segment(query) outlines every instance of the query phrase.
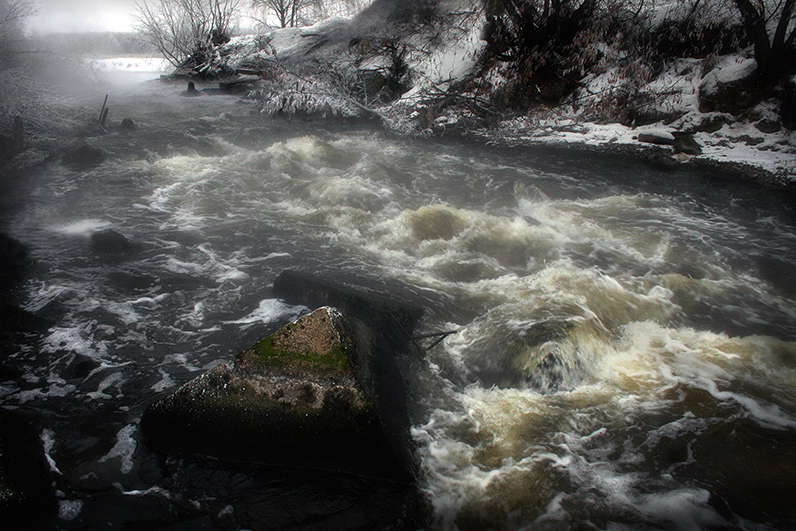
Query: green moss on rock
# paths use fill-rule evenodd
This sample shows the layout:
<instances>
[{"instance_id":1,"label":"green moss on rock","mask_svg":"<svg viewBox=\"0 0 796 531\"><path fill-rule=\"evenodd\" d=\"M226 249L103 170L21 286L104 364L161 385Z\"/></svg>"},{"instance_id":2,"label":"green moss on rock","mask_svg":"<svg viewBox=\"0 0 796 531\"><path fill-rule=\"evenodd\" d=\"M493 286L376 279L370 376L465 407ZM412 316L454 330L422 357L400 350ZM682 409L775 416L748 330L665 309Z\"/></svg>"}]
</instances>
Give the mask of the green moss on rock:
<instances>
[{"instance_id":1,"label":"green moss on rock","mask_svg":"<svg viewBox=\"0 0 796 531\"><path fill-rule=\"evenodd\" d=\"M329 468L406 479L411 479L412 470L395 449L400 443L387 434L374 390L372 336L363 325L343 316L335 309L324 307L285 326L241 352L232 363L217 366L149 406L142 417L141 428L148 443L161 449L195 452L222 458L268 462L279 465Z\"/></svg>"},{"instance_id":2,"label":"green moss on rock","mask_svg":"<svg viewBox=\"0 0 796 531\"><path fill-rule=\"evenodd\" d=\"M344 328L341 324L342 316L332 308L322 308L285 326L241 353L236 361L239 366L253 371L284 370L293 372L299 370L321 375L343 376L353 373L347 346L352 341L343 339L345 335Z\"/></svg>"},{"instance_id":3,"label":"green moss on rock","mask_svg":"<svg viewBox=\"0 0 796 531\"><path fill-rule=\"evenodd\" d=\"M263 366L282 368L298 364L334 373L345 373L349 367L349 361L345 351L341 346L337 346L325 355L310 351L299 352L279 349L274 346L273 337L268 336L254 345L253 349L257 357L257 363Z\"/></svg>"}]
</instances>

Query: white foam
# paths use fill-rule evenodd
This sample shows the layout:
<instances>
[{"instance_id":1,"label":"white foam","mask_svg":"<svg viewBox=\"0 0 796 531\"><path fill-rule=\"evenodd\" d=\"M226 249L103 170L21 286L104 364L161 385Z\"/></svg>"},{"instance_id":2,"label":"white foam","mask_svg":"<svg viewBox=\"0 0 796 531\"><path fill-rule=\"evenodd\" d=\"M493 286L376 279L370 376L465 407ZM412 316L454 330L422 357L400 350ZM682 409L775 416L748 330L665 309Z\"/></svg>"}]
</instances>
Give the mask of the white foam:
<instances>
[{"instance_id":1,"label":"white foam","mask_svg":"<svg viewBox=\"0 0 796 531\"><path fill-rule=\"evenodd\" d=\"M121 396L120 386L121 386L123 380L121 372L117 372L109 375L100 382L96 391L87 393L86 395L93 400L110 399L114 397L104 392L112 386L116 387L118 391L117 398Z\"/></svg>"},{"instance_id":2,"label":"white foam","mask_svg":"<svg viewBox=\"0 0 796 531\"><path fill-rule=\"evenodd\" d=\"M108 349L107 341L95 341L91 329L94 323L88 322L72 328L54 327L50 329L50 333L42 340L42 351L52 353L64 350L84 355L96 360L101 361L107 357Z\"/></svg>"},{"instance_id":3,"label":"white foam","mask_svg":"<svg viewBox=\"0 0 796 531\"><path fill-rule=\"evenodd\" d=\"M19 402L21 404L37 399L62 398L76 392L76 386L71 384L64 385L64 384L53 383L45 389L37 389L21 391L13 395Z\"/></svg>"},{"instance_id":4,"label":"white foam","mask_svg":"<svg viewBox=\"0 0 796 531\"><path fill-rule=\"evenodd\" d=\"M52 227L52 230L59 233L69 235L74 235L89 236L94 233L101 230L106 229L112 225L110 222L99 219L84 219L64 225L60 225Z\"/></svg>"},{"instance_id":5,"label":"white foam","mask_svg":"<svg viewBox=\"0 0 796 531\"><path fill-rule=\"evenodd\" d=\"M54 432L46 427L42 432L41 439L45 456L51 471L59 475L63 475L58 468L54 459L52 458L51 453L55 443Z\"/></svg>"},{"instance_id":6,"label":"white foam","mask_svg":"<svg viewBox=\"0 0 796 531\"><path fill-rule=\"evenodd\" d=\"M58 518L65 521L72 521L78 516L82 509L84 502L81 500L58 500Z\"/></svg>"},{"instance_id":7,"label":"white foam","mask_svg":"<svg viewBox=\"0 0 796 531\"><path fill-rule=\"evenodd\" d=\"M159 367L158 371L161 376L161 380L151 386L151 388L154 392L159 393L175 386L175 382L166 371Z\"/></svg>"},{"instance_id":8,"label":"white foam","mask_svg":"<svg viewBox=\"0 0 796 531\"><path fill-rule=\"evenodd\" d=\"M99 464L118 457L121 461L120 470L123 474L127 474L131 472L133 468L133 454L138 444L132 436L138 428L133 423L122 428L117 434L117 442L109 452L98 460Z\"/></svg>"},{"instance_id":9,"label":"white foam","mask_svg":"<svg viewBox=\"0 0 796 531\"><path fill-rule=\"evenodd\" d=\"M308 310L306 307L289 305L279 299L265 299L260 302L257 309L246 316L233 321L225 321L225 324L250 325L255 324L266 324L275 322L281 319L292 319L296 318Z\"/></svg>"},{"instance_id":10,"label":"white foam","mask_svg":"<svg viewBox=\"0 0 796 531\"><path fill-rule=\"evenodd\" d=\"M796 428L796 418L784 412L780 407L775 404L768 403L764 400L735 392L719 390L717 382L703 378L698 378L694 383L696 386L706 390L715 398L722 401L731 401L736 403L743 407L749 416L764 426L782 428Z\"/></svg>"},{"instance_id":11,"label":"white foam","mask_svg":"<svg viewBox=\"0 0 796 531\"><path fill-rule=\"evenodd\" d=\"M118 316L121 321L128 326L141 321L141 317L132 307L132 302L115 302L106 300L99 304L106 310Z\"/></svg>"},{"instance_id":12,"label":"white foam","mask_svg":"<svg viewBox=\"0 0 796 531\"><path fill-rule=\"evenodd\" d=\"M166 356L163 360L162 364L172 363L180 366L186 369L191 372L195 372L200 370L202 368L190 362L187 355L177 353L179 354L170 354Z\"/></svg>"}]
</instances>

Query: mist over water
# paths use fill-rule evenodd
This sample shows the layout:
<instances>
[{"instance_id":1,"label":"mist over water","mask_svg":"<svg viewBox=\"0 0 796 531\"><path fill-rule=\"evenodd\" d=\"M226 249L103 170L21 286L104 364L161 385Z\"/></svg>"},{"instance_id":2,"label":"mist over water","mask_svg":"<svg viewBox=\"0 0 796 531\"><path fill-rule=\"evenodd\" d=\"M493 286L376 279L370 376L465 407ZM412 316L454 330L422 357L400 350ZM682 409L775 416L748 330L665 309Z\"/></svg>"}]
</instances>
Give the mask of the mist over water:
<instances>
[{"instance_id":1,"label":"mist over water","mask_svg":"<svg viewBox=\"0 0 796 531\"><path fill-rule=\"evenodd\" d=\"M463 143L396 139L370 125L263 117L231 97L179 98L180 86L147 83L109 88L112 128L126 115L137 123L136 132L88 139L108 154L106 162L85 171L54 161L18 183L17 206L5 223L10 234L30 246L37 265L25 288L25 307L56 322L38 344L23 347L12 360L20 376L0 383L3 404L32 411L44 424L43 441L59 478L59 512L53 526L66 529L144 523L158 527L193 521L200 529L382 527L396 511L394 486L374 490L365 480L328 478L318 472L294 477L229 464L155 455L143 445L137 425L145 405L308 310L286 304L271 295L271 283L284 268L385 286L427 308L419 332L456 331L422 357L401 360L411 395L412 432L421 462L420 486L431 504L432 529L783 529L796 523L792 500L796 491L796 233L792 197L689 169L662 171L632 160L559 149L498 149ZM91 237L109 229L125 236L130 245L110 251Z\"/></svg>"}]
</instances>

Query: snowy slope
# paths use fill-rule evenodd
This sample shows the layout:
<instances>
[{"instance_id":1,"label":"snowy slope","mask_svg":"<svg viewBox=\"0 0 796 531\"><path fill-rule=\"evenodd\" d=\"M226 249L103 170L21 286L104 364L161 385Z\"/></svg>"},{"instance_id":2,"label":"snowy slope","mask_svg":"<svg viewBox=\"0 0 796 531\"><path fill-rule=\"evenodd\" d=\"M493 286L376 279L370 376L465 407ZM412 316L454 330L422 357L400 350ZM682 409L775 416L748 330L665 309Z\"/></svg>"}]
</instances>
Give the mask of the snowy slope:
<instances>
[{"instance_id":1,"label":"snowy slope","mask_svg":"<svg viewBox=\"0 0 796 531\"><path fill-rule=\"evenodd\" d=\"M282 112L317 113L327 116L351 116L378 115L392 128L408 134L446 134L471 130L475 122L453 106L437 112L427 104L472 73L485 42L481 40L482 16L475 0L443 0L437 3L439 12L449 16L445 23L419 27L406 15L425 0L377 0L352 19L330 19L311 27L280 29L267 34L238 37L218 50L219 63L235 71L254 66L270 70L261 88L252 94L266 113ZM574 142L595 145L614 144L639 145L639 134L645 130L605 121L605 106L610 104L612 91L635 91L636 96L647 102L647 116L660 116L662 121L652 126L667 135L691 133L703 152L696 157L752 165L796 182L796 134L786 129L775 130L758 124L776 122L776 105L769 100L739 118L719 113L700 113L699 93L707 94L720 85L748 76L756 66L749 53L720 57L710 69L702 59L672 59L656 79L642 87L631 86L615 68L583 78L580 89L558 107L502 121L495 127L478 131L479 136L495 141L532 143L545 142ZM411 87L397 102L365 102L372 110L366 110L351 89L351 83L362 83L361 71L385 70L391 58L377 50L392 41L401 48L410 71ZM680 2L656 3L660 17L679 6ZM676 160L690 160L693 156L679 155Z\"/></svg>"}]
</instances>

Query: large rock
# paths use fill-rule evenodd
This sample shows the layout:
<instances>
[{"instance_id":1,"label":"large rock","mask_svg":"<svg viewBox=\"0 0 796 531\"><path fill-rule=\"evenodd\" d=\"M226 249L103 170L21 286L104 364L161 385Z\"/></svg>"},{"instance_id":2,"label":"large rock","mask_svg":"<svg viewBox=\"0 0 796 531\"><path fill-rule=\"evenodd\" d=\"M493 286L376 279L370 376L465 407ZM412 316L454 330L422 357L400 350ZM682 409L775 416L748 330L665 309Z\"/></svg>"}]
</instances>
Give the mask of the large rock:
<instances>
[{"instance_id":1,"label":"large rock","mask_svg":"<svg viewBox=\"0 0 796 531\"><path fill-rule=\"evenodd\" d=\"M718 112L729 113L733 115L738 115L759 103L763 96L765 87L761 83L757 75L757 68L754 59L743 59L731 56L722 60L704 76L699 88L699 108L701 113Z\"/></svg>"},{"instance_id":2,"label":"large rock","mask_svg":"<svg viewBox=\"0 0 796 531\"><path fill-rule=\"evenodd\" d=\"M644 128L639 130L637 136L638 141L644 143L649 143L659 145L674 145L675 141L674 135L668 131L663 129L648 127L650 128Z\"/></svg>"},{"instance_id":3,"label":"large rock","mask_svg":"<svg viewBox=\"0 0 796 531\"><path fill-rule=\"evenodd\" d=\"M358 287L354 288L341 284L331 283L322 277L298 271L286 270L281 273L274 283L273 290L276 295L291 303L302 304L312 308L323 306L333 306L339 309L345 314L361 321L370 327L389 348L397 350L404 348L424 311L422 308L397 298L393 295L371 291L365 292L359 286L362 280L358 279Z\"/></svg>"},{"instance_id":4,"label":"large rock","mask_svg":"<svg viewBox=\"0 0 796 531\"><path fill-rule=\"evenodd\" d=\"M41 431L20 413L0 408L0 519L5 529L45 529L45 521L56 509L56 505L50 470L39 435Z\"/></svg>"},{"instance_id":5,"label":"large rock","mask_svg":"<svg viewBox=\"0 0 796 531\"><path fill-rule=\"evenodd\" d=\"M123 234L111 229L106 229L92 234L90 240L92 250L96 253L107 255L118 255L128 253L134 250L134 246Z\"/></svg>"},{"instance_id":6,"label":"large rock","mask_svg":"<svg viewBox=\"0 0 796 531\"><path fill-rule=\"evenodd\" d=\"M687 134L677 134L674 139L673 148L675 153L682 153L694 156L702 154L702 146L694 139L693 135Z\"/></svg>"},{"instance_id":7,"label":"large rock","mask_svg":"<svg viewBox=\"0 0 796 531\"><path fill-rule=\"evenodd\" d=\"M402 386L395 387L394 375L384 376L384 357L395 353L384 349L378 334L361 321L330 307L323 307L290 324L241 352L232 363L218 366L149 406L142 417L141 428L148 443L157 448L204 454L220 458L288 466L315 467L408 481L414 479L415 465L409 441L408 420ZM385 403L399 404L391 408L383 407Z\"/></svg>"}]
</instances>

